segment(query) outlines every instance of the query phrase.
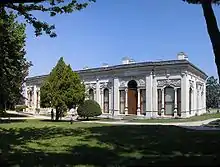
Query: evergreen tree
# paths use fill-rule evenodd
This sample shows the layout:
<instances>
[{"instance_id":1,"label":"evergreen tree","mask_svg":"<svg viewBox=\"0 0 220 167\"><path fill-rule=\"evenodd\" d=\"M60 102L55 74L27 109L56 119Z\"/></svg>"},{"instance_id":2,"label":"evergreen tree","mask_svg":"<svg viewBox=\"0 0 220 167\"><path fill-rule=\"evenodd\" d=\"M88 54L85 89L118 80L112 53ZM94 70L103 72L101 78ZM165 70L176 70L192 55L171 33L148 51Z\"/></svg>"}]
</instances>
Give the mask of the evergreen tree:
<instances>
[{"instance_id":1,"label":"evergreen tree","mask_svg":"<svg viewBox=\"0 0 220 167\"><path fill-rule=\"evenodd\" d=\"M214 76L212 76L207 79L206 88L206 104L207 108L218 108L220 95L220 84L219 84L217 79L214 78Z\"/></svg>"},{"instance_id":2,"label":"evergreen tree","mask_svg":"<svg viewBox=\"0 0 220 167\"><path fill-rule=\"evenodd\" d=\"M4 1L5 2L0 2L0 13L6 10L8 11L12 11L16 14L23 16L23 17L27 23L31 24L35 29L35 35L38 36L42 34L44 32L52 37L56 37L56 33L53 30L55 29L55 25L50 25L46 22L43 21L39 19L34 16L33 12L43 12L47 13L52 17L57 15L58 14L71 13L75 11L79 11L87 7L91 2L95 2L95 0L87 0L84 2L80 3L80 0L28 0L8 0L8 2ZM28 3L23 3L25 2L30 2Z\"/></svg>"},{"instance_id":3,"label":"evergreen tree","mask_svg":"<svg viewBox=\"0 0 220 167\"><path fill-rule=\"evenodd\" d=\"M203 12L206 23L208 33L211 41L214 54L215 58L215 62L217 67L218 76L220 79L220 32L219 30L217 21L212 7L212 4L220 5L220 0L182 0L192 4L197 4L201 5Z\"/></svg>"},{"instance_id":4,"label":"evergreen tree","mask_svg":"<svg viewBox=\"0 0 220 167\"><path fill-rule=\"evenodd\" d=\"M71 65L66 65L62 57L61 57L58 62L57 64L52 70L50 74L43 84L40 91L41 91L40 96L41 94L41 103L42 107L52 107L56 109L56 120L57 120L69 109L73 107L73 105L77 105L83 102L85 97L85 88L83 83L82 85L79 75L75 72L73 72L70 66Z\"/></svg>"},{"instance_id":5,"label":"evergreen tree","mask_svg":"<svg viewBox=\"0 0 220 167\"><path fill-rule=\"evenodd\" d=\"M15 22L16 16L11 13L7 14L5 11L0 14L0 111L4 111L6 103L14 104L18 103L19 99L22 97L21 93L22 89L22 85L26 76L28 75L28 69L31 64L26 60L25 55L26 53L24 48L25 46L25 41L26 37L25 32L25 24L19 24L16 20Z\"/></svg>"}]
</instances>

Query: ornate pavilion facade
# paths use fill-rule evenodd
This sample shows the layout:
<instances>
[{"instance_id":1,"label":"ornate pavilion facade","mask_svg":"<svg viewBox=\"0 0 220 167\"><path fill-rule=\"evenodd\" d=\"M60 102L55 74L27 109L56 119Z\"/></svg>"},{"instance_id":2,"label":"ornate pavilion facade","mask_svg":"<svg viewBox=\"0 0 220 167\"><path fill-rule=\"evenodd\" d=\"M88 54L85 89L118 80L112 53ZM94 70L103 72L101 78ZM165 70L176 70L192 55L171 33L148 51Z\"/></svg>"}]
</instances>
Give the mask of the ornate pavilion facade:
<instances>
[{"instance_id":1,"label":"ornate pavilion facade","mask_svg":"<svg viewBox=\"0 0 220 167\"><path fill-rule=\"evenodd\" d=\"M109 66L106 64L99 68L84 69L82 70L76 71L80 76L86 87L86 93L89 94L89 98L93 99L99 103L101 107L103 115L121 116L130 115L135 115L146 118L159 117L188 117L196 115L200 115L206 112L206 83L207 75L193 64L189 62L187 56L182 52L177 55L177 60L149 62L143 62L137 63L130 59L124 59L121 65ZM39 76L27 78L24 88L24 96L27 98L25 103L31 111L40 107L40 88L44 79L48 76L43 74L43 76Z\"/></svg>"}]
</instances>

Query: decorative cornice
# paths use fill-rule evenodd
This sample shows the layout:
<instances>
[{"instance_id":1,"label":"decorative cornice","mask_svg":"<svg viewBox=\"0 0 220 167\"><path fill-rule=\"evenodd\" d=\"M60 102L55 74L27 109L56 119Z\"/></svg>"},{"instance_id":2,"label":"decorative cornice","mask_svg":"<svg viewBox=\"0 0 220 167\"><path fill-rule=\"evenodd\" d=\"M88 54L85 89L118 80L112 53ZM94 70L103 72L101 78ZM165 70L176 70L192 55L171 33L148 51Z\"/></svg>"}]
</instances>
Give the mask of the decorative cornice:
<instances>
[{"instance_id":1,"label":"decorative cornice","mask_svg":"<svg viewBox=\"0 0 220 167\"><path fill-rule=\"evenodd\" d=\"M164 79L162 80L157 80L157 86L160 87L170 86L179 87L181 86L181 80L179 79Z\"/></svg>"}]
</instances>

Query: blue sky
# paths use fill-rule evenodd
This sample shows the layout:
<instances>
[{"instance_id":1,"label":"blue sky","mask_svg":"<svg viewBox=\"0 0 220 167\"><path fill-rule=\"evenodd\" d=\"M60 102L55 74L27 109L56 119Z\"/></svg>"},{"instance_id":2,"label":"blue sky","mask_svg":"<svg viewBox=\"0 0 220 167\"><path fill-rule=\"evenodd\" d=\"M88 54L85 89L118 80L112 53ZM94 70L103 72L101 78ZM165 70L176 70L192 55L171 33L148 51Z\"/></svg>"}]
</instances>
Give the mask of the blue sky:
<instances>
[{"instance_id":1,"label":"blue sky","mask_svg":"<svg viewBox=\"0 0 220 167\"><path fill-rule=\"evenodd\" d=\"M66 63L71 65L74 70L81 69L85 66L91 67L98 67L105 63L112 65L120 64L122 57L128 56L134 59L138 62L144 61L163 60L176 59L177 52L184 51L188 56L190 61L209 75L217 76L215 63L211 45L207 32L205 22L202 11L201 6L197 5L190 5L178 0L96 0L98 1L82 11L66 15L60 15L57 17L50 18L47 13L37 13L36 16L52 24L56 24L56 31L59 37L53 38L45 35L35 38L33 28L29 26L27 28L27 42L26 47L28 60L32 61L33 65L30 70L30 76L40 75L49 73L56 64L59 58L63 56ZM219 7L214 7L215 12L218 22L220 19L220 11Z\"/></svg>"}]
</instances>

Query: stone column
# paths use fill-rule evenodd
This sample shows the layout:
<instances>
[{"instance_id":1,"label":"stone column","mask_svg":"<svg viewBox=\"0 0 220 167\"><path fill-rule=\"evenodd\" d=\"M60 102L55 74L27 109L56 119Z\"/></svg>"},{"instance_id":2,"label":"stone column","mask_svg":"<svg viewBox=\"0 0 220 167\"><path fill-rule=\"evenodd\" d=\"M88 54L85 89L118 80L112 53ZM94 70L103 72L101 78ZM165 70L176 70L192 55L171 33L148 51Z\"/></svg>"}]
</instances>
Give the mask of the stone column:
<instances>
[{"instance_id":1,"label":"stone column","mask_svg":"<svg viewBox=\"0 0 220 167\"><path fill-rule=\"evenodd\" d=\"M151 118L152 117L153 103L153 93L152 95L153 91L153 87L152 89L153 85L153 76L151 72L147 77L146 75L146 101L147 99L146 104L146 116L147 118Z\"/></svg>"},{"instance_id":2,"label":"stone column","mask_svg":"<svg viewBox=\"0 0 220 167\"><path fill-rule=\"evenodd\" d=\"M99 79L97 79L96 82L96 95L94 95L95 97L96 102L100 104L100 88Z\"/></svg>"},{"instance_id":3,"label":"stone column","mask_svg":"<svg viewBox=\"0 0 220 167\"><path fill-rule=\"evenodd\" d=\"M125 91L125 115L128 115L128 88L126 88Z\"/></svg>"},{"instance_id":4,"label":"stone column","mask_svg":"<svg viewBox=\"0 0 220 167\"><path fill-rule=\"evenodd\" d=\"M117 116L119 113L119 106L120 102L119 95L119 84L120 86L119 79L118 78L114 78L113 81L113 90L114 96L113 94L114 98L113 96L114 101L113 99L114 106L113 107L114 114L112 115Z\"/></svg>"},{"instance_id":5,"label":"stone column","mask_svg":"<svg viewBox=\"0 0 220 167\"><path fill-rule=\"evenodd\" d=\"M161 112L161 116L164 116L164 112L165 108L164 99L165 98L164 89L161 89L162 95L162 103Z\"/></svg>"},{"instance_id":6,"label":"stone column","mask_svg":"<svg viewBox=\"0 0 220 167\"><path fill-rule=\"evenodd\" d=\"M197 97L196 95L197 99L197 114L200 115L199 106L199 90L197 88Z\"/></svg>"},{"instance_id":7,"label":"stone column","mask_svg":"<svg viewBox=\"0 0 220 167\"><path fill-rule=\"evenodd\" d=\"M175 102L174 103L174 117L178 116L177 115L177 88L174 88L175 93L174 98Z\"/></svg>"},{"instance_id":8,"label":"stone column","mask_svg":"<svg viewBox=\"0 0 220 167\"><path fill-rule=\"evenodd\" d=\"M104 101L103 93L103 89L100 89L100 99L101 97L100 101L100 105L102 112L103 113L104 113L104 109L103 105Z\"/></svg>"},{"instance_id":9,"label":"stone column","mask_svg":"<svg viewBox=\"0 0 220 167\"><path fill-rule=\"evenodd\" d=\"M141 115L140 112L140 100L141 96L140 92L140 88L137 89L138 93L138 100L137 111L137 115L140 116Z\"/></svg>"},{"instance_id":10,"label":"stone column","mask_svg":"<svg viewBox=\"0 0 220 167\"><path fill-rule=\"evenodd\" d=\"M187 117L189 110L189 102L188 104L189 98L189 92L188 88L189 88L187 80L187 73L185 72L182 73L181 84L181 117Z\"/></svg>"},{"instance_id":11,"label":"stone column","mask_svg":"<svg viewBox=\"0 0 220 167\"><path fill-rule=\"evenodd\" d=\"M112 91L111 93L112 89L109 89L109 115L111 113L112 115Z\"/></svg>"}]
</instances>

